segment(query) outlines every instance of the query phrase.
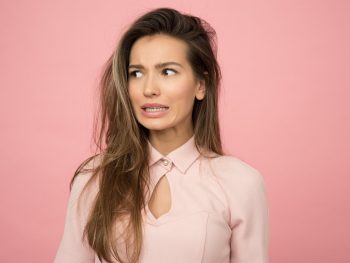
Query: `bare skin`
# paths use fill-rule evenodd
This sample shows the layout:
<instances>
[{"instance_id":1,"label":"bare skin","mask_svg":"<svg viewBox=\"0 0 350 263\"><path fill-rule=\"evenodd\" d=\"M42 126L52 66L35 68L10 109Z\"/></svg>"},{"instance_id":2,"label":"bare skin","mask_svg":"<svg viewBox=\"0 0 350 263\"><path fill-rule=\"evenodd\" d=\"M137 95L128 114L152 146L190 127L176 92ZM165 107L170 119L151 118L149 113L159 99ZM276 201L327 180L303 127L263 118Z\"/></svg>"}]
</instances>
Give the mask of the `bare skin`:
<instances>
[{"instance_id":1,"label":"bare skin","mask_svg":"<svg viewBox=\"0 0 350 263\"><path fill-rule=\"evenodd\" d=\"M202 100L205 95L205 86L204 82L195 78L191 66L186 58L187 44L181 40L162 34L158 34L153 36L146 36L139 39L135 42L131 50L129 69L128 68L129 77L128 88L131 101L137 120L150 131L149 141L157 150L165 156L169 153L183 144L193 136L192 114L193 106L195 99ZM169 182L166 175L160 178L153 191L148 205L151 212L156 219L169 211L171 207L171 198ZM153 118L145 116L141 107L146 103L156 103L164 105L168 107L166 113L160 117ZM166 63L168 62L176 62L174 63L160 66L161 63Z\"/></svg>"}]
</instances>

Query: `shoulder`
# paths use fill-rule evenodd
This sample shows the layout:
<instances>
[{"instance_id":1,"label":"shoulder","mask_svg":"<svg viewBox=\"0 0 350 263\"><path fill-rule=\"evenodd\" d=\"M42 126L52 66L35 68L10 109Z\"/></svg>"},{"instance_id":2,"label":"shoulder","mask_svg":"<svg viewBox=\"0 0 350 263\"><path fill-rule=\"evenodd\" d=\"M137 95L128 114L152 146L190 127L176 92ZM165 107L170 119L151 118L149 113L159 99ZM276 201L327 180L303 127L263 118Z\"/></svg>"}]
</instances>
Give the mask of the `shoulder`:
<instances>
[{"instance_id":1,"label":"shoulder","mask_svg":"<svg viewBox=\"0 0 350 263\"><path fill-rule=\"evenodd\" d=\"M74 177L72 182L71 189L72 194L78 194L82 192L85 187L92 187L92 191L96 190L96 188L98 184L97 176L93 176L95 170L99 165L101 163L102 159L101 155L96 155L91 157L90 157L83 162L82 162L77 171L79 171Z\"/></svg>"},{"instance_id":2,"label":"shoulder","mask_svg":"<svg viewBox=\"0 0 350 263\"><path fill-rule=\"evenodd\" d=\"M210 159L210 164L214 171L217 176L224 180L228 182L251 185L249 184L261 184L263 180L262 175L258 169L254 167L250 164L235 156L229 155L222 155L215 158Z\"/></svg>"},{"instance_id":3,"label":"shoulder","mask_svg":"<svg viewBox=\"0 0 350 263\"><path fill-rule=\"evenodd\" d=\"M215 158L211 158L209 161L209 165L210 173L221 186L223 190L226 194L231 200L239 200L243 203L250 200L254 195L264 195L266 191L265 182L263 176L259 170L247 162L237 157L230 155L222 155Z\"/></svg>"},{"instance_id":4,"label":"shoulder","mask_svg":"<svg viewBox=\"0 0 350 263\"><path fill-rule=\"evenodd\" d=\"M259 170L254 167L250 164L234 156L224 155L211 160L211 166L219 183L222 187L223 191L227 197L229 210L231 211L230 227L232 227L237 223L243 220L259 220L264 217L259 216L266 213L267 199L265 183L262 175Z\"/></svg>"}]
</instances>

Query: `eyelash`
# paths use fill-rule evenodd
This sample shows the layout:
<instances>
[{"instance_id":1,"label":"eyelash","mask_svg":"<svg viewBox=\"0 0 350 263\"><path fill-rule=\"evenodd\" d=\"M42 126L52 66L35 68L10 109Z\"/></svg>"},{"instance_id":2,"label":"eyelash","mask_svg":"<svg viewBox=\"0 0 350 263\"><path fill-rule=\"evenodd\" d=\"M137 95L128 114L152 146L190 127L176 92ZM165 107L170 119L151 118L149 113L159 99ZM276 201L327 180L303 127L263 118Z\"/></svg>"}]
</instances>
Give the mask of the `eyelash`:
<instances>
[{"instance_id":1,"label":"eyelash","mask_svg":"<svg viewBox=\"0 0 350 263\"><path fill-rule=\"evenodd\" d=\"M135 77L134 73L135 74L137 72L139 72L139 70L135 70L130 72L127 74L131 77ZM166 68L162 70L162 73L167 72L165 71L170 70L173 71L176 75L177 71L176 70L168 68Z\"/></svg>"}]
</instances>

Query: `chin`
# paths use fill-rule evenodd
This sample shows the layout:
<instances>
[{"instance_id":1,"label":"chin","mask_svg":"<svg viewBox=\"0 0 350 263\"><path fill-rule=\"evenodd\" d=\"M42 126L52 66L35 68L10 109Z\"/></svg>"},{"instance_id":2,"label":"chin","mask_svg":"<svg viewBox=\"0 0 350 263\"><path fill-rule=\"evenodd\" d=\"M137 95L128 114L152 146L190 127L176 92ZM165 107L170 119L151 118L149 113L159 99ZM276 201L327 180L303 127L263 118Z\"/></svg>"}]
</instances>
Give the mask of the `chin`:
<instances>
[{"instance_id":1,"label":"chin","mask_svg":"<svg viewBox=\"0 0 350 263\"><path fill-rule=\"evenodd\" d=\"M140 122L142 126L144 126L146 129L151 130L159 131L164 130L170 128L170 126L168 125L166 125L162 123L151 123L151 121L143 121L145 122Z\"/></svg>"},{"instance_id":2,"label":"chin","mask_svg":"<svg viewBox=\"0 0 350 263\"><path fill-rule=\"evenodd\" d=\"M161 131L166 129L169 127L154 125L142 125L149 130L157 131Z\"/></svg>"}]
</instances>

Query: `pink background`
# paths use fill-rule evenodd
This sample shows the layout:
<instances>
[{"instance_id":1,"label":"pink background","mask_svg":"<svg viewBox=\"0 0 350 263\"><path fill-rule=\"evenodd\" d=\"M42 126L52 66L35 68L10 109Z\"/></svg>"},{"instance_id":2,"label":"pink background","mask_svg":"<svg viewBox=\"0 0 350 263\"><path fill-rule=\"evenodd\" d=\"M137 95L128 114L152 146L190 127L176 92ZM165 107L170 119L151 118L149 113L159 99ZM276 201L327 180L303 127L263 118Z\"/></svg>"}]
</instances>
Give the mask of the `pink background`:
<instances>
[{"instance_id":1,"label":"pink background","mask_svg":"<svg viewBox=\"0 0 350 263\"><path fill-rule=\"evenodd\" d=\"M350 125L350 58L349 45L350 5L348 1L315 0L263 1L173 1L43 1L4 1L0 2L0 51L1 173L0 196L1 203L0 232L0 262L52 262L62 234L69 189L68 184L77 165L92 152L90 142L95 101L95 89L102 65L114 47L123 29L138 15L155 7L168 6L205 18L218 31L219 59L223 73L223 90L220 105L221 126L225 149L260 170L266 181L270 212L270 258L273 263L350 262L350 223L349 165L350 147L349 143Z\"/></svg>"}]
</instances>

